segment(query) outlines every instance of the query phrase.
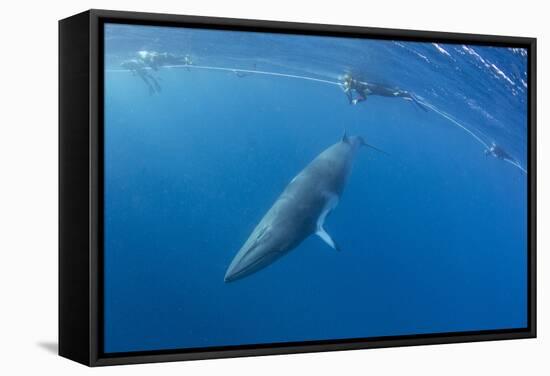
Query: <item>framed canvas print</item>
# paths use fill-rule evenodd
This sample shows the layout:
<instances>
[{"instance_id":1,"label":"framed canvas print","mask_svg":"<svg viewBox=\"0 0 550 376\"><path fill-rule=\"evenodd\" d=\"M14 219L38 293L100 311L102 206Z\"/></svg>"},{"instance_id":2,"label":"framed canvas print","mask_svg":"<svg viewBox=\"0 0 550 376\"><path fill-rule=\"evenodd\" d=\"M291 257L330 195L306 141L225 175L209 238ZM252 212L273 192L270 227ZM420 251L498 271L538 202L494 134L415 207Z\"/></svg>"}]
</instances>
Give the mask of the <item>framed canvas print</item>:
<instances>
[{"instance_id":1,"label":"framed canvas print","mask_svg":"<svg viewBox=\"0 0 550 376\"><path fill-rule=\"evenodd\" d=\"M118 364L535 337L535 208L536 40L529 38L459 34L92 10L60 21L60 143L59 354L90 366Z\"/></svg>"}]
</instances>

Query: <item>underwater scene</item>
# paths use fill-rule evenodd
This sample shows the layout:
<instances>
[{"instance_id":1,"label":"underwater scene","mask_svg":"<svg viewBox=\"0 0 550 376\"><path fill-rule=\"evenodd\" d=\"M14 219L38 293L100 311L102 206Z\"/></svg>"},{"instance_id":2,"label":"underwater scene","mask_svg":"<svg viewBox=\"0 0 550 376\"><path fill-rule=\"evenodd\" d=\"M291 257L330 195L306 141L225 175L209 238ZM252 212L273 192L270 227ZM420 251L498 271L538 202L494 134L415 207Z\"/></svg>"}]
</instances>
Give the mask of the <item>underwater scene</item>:
<instances>
[{"instance_id":1,"label":"underwater scene","mask_svg":"<svg viewBox=\"0 0 550 376\"><path fill-rule=\"evenodd\" d=\"M527 50L520 48L137 25L104 24L104 140L103 347L105 353L184 349L527 328L527 90Z\"/></svg>"}]
</instances>

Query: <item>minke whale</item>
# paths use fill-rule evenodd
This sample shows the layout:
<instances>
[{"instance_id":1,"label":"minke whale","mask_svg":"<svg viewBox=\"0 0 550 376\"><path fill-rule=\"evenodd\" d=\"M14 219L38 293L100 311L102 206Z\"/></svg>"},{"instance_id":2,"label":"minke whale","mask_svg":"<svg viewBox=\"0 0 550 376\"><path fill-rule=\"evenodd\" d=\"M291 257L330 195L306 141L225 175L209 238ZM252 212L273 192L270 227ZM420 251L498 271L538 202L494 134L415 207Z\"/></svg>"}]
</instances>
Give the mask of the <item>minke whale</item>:
<instances>
[{"instance_id":1,"label":"minke whale","mask_svg":"<svg viewBox=\"0 0 550 376\"><path fill-rule=\"evenodd\" d=\"M338 204L351 171L353 162L358 149L362 146L374 147L368 144L359 136L348 136L344 134L341 141L329 147L320 154L301 171L298 175L294 177L256 227L234 258L228 268L224 278L225 282L231 282L249 275L271 264L279 258L295 248L310 235L317 234L328 246L339 251L338 245L327 232L324 228L324 223L327 216Z\"/></svg>"}]
</instances>

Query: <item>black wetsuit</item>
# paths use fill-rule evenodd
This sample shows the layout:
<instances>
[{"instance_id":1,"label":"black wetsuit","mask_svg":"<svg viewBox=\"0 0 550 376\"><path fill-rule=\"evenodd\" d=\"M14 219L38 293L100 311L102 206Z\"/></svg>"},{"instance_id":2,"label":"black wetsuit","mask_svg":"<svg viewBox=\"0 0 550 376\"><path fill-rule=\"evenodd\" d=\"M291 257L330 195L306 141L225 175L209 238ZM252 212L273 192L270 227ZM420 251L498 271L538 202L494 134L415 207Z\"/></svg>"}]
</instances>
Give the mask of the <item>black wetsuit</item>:
<instances>
[{"instance_id":1,"label":"black wetsuit","mask_svg":"<svg viewBox=\"0 0 550 376\"><path fill-rule=\"evenodd\" d=\"M189 65L190 61L188 57L182 57L169 53L164 52L164 53L149 52L140 57L144 64L156 71L163 66L170 65L175 65L184 64Z\"/></svg>"},{"instance_id":2,"label":"black wetsuit","mask_svg":"<svg viewBox=\"0 0 550 376\"><path fill-rule=\"evenodd\" d=\"M425 111L427 111L426 107L419 102L415 97L415 96L407 91L386 86L380 84L363 82L358 81L354 79L348 80L348 89L346 93L350 103L359 103L366 100L369 95L374 95L386 97L395 97L413 101L420 108ZM354 99L352 90L356 92L357 95Z\"/></svg>"},{"instance_id":3,"label":"black wetsuit","mask_svg":"<svg viewBox=\"0 0 550 376\"><path fill-rule=\"evenodd\" d=\"M493 145L490 149L491 154L495 157L502 160L509 160L515 162L515 159L508 154L504 149L497 145Z\"/></svg>"}]
</instances>

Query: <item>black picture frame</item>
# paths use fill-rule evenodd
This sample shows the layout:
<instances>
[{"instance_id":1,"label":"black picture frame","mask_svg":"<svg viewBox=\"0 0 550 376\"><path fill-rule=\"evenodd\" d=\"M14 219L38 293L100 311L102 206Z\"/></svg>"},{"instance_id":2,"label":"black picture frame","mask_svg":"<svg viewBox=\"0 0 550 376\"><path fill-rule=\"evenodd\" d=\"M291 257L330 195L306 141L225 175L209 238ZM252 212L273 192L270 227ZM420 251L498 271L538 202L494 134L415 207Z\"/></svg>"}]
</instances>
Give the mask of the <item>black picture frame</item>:
<instances>
[{"instance_id":1,"label":"black picture frame","mask_svg":"<svg viewBox=\"0 0 550 376\"><path fill-rule=\"evenodd\" d=\"M98 10L90 10L59 21L59 355L90 366L248 356L436 344L528 338L536 338L536 38L481 35L390 29L190 16ZM114 23L174 26L212 29L337 36L376 39L390 39L514 47L526 48L528 52L528 289L528 327L523 329L434 334L286 343L158 351L106 354L102 350L103 269L102 262L103 134L103 26L105 22Z\"/></svg>"}]
</instances>

